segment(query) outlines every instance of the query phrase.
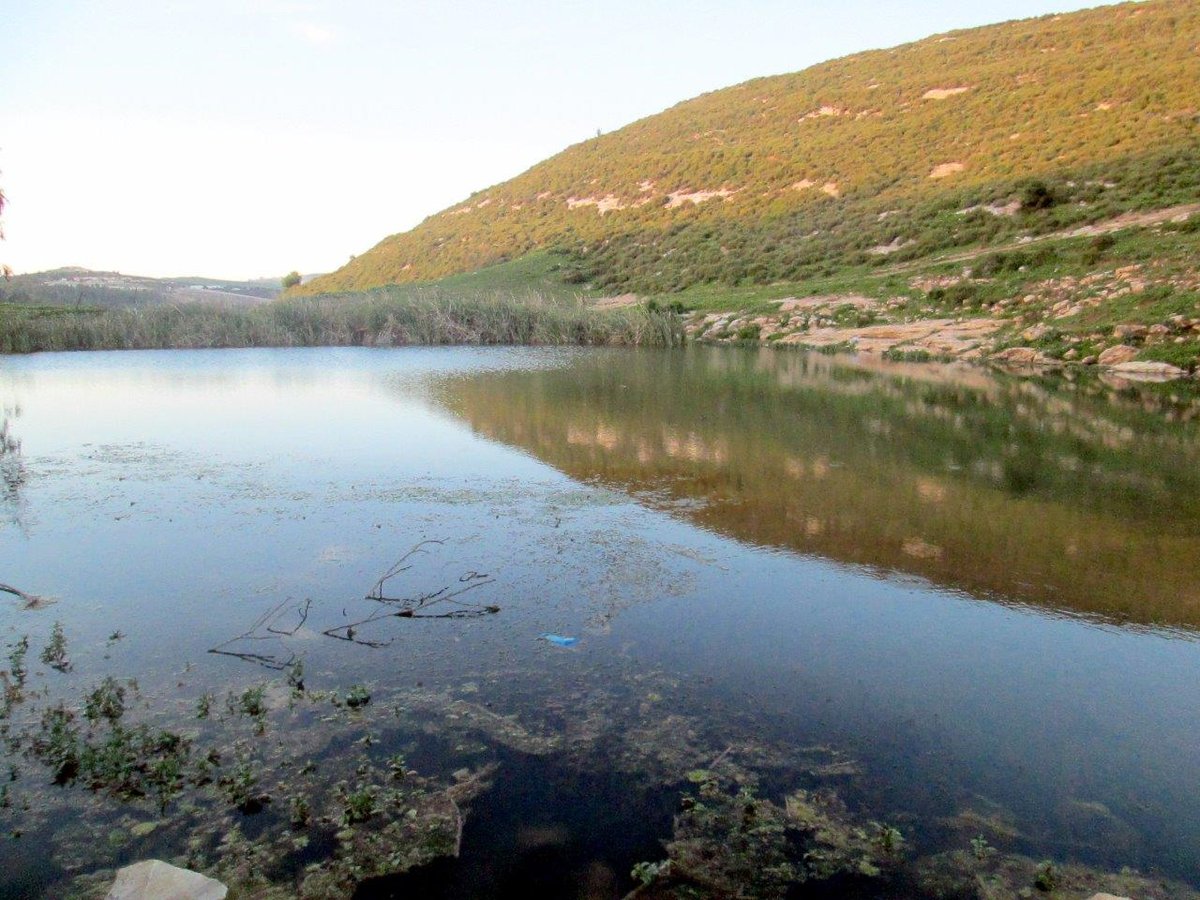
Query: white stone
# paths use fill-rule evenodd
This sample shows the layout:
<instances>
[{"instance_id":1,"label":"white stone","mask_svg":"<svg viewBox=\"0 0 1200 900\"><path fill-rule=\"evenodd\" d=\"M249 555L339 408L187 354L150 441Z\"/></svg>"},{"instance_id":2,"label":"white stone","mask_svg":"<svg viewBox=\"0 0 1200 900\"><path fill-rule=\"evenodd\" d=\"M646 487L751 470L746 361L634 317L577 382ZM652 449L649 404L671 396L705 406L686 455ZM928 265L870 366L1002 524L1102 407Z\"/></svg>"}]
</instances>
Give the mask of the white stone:
<instances>
[{"instance_id":1,"label":"white stone","mask_svg":"<svg viewBox=\"0 0 1200 900\"><path fill-rule=\"evenodd\" d=\"M224 900L228 889L220 882L197 873L171 865L160 860L145 860L120 869L112 886L106 896L106 900Z\"/></svg>"}]
</instances>

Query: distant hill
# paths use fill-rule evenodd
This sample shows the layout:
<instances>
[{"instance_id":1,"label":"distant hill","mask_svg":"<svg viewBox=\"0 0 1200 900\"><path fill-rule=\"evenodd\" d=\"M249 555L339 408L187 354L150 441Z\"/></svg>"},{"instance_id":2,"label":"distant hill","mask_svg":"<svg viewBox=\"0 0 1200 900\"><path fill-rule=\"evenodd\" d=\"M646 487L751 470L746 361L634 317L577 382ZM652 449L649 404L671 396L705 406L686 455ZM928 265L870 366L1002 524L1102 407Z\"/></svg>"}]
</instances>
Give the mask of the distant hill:
<instances>
[{"instance_id":1,"label":"distant hill","mask_svg":"<svg viewBox=\"0 0 1200 900\"><path fill-rule=\"evenodd\" d=\"M202 277L154 278L91 270L72 266L36 273L17 275L0 283L0 302L60 306L78 306L107 308L156 306L161 304L201 302L229 305L253 305L273 299L280 294L280 282L277 278L240 281Z\"/></svg>"},{"instance_id":2,"label":"distant hill","mask_svg":"<svg viewBox=\"0 0 1200 900\"><path fill-rule=\"evenodd\" d=\"M615 292L669 293L702 284L762 284L830 275L840 266L894 263L950 247L1007 240L1022 230L1048 231L1125 212L1200 200L1200 4L1192 0L1150 0L945 34L893 49L865 52L791 74L762 78L697 97L618 131L575 145L518 176L431 217L409 232L390 236L342 268L294 289L297 294L355 291L392 283L421 282L472 271L548 249L559 253L562 279Z\"/></svg>"}]
</instances>

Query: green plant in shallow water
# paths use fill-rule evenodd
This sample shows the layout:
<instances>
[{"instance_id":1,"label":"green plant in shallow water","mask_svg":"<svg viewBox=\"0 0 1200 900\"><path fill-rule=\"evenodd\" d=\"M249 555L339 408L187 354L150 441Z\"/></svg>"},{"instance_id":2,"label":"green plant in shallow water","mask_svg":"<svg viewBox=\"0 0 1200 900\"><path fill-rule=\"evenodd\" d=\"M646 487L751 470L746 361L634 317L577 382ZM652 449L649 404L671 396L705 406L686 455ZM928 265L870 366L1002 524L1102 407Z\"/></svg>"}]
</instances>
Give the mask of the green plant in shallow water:
<instances>
[{"instance_id":1,"label":"green plant in shallow water","mask_svg":"<svg viewBox=\"0 0 1200 900\"><path fill-rule=\"evenodd\" d=\"M22 636L12 647L9 653L9 671L17 686L23 687L27 674L27 670L25 661L29 646L28 636Z\"/></svg>"},{"instance_id":2,"label":"green plant in shallow water","mask_svg":"<svg viewBox=\"0 0 1200 900\"><path fill-rule=\"evenodd\" d=\"M289 820L290 824L293 829L301 829L308 825L311 818L311 812L309 804L306 798L302 796L295 796L291 798L289 805Z\"/></svg>"},{"instance_id":3,"label":"green plant in shallow water","mask_svg":"<svg viewBox=\"0 0 1200 900\"><path fill-rule=\"evenodd\" d=\"M266 711L265 698L266 685L260 685L243 690L237 705L241 713L252 717L259 717L265 715Z\"/></svg>"},{"instance_id":4,"label":"green plant in shallow water","mask_svg":"<svg viewBox=\"0 0 1200 900\"><path fill-rule=\"evenodd\" d=\"M670 860L655 862L640 862L634 865L631 872L631 877L640 884L644 886L650 886L659 876L669 874Z\"/></svg>"},{"instance_id":5,"label":"green plant in shallow water","mask_svg":"<svg viewBox=\"0 0 1200 900\"><path fill-rule=\"evenodd\" d=\"M112 677L108 675L101 684L90 692L85 699L85 715L89 722L95 723L102 719L112 722L118 721L125 712L125 687Z\"/></svg>"},{"instance_id":6,"label":"green plant in shallow water","mask_svg":"<svg viewBox=\"0 0 1200 900\"><path fill-rule=\"evenodd\" d=\"M345 699L346 705L352 708L359 708L366 705L370 702L371 696L370 691L363 685L359 684L352 687L348 692Z\"/></svg>"},{"instance_id":7,"label":"green plant in shallow water","mask_svg":"<svg viewBox=\"0 0 1200 900\"><path fill-rule=\"evenodd\" d=\"M997 851L990 845L984 836L981 834L970 840L972 854L976 859L983 860Z\"/></svg>"},{"instance_id":8,"label":"green plant in shallow water","mask_svg":"<svg viewBox=\"0 0 1200 900\"><path fill-rule=\"evenodd\" d=\"M348 825L367 821L376 813L376 798L374 790L370 786L360 788L346 795L342 818L344 824Z\"/></svg>"},{"instance_id":9,"label":"green plant in shallow water","mask_svg":"<svg viewBox=\"0 0 1200 900\"><path fill-rule=\"evenodd\" d=\"M57 706L46 709L42 715L40 731L33 740L33 752L47 764L53 773L53 781L60 784L72 780L79 770L80 758L80 741L78 728L74 724L75 714L60 702Z\"/></svg>"},{"instance_id":10,"label":"green plant in shallow water","mask_svg":"<svg viewBox=\"0 0 1200 900\"><path fill-rule=\"evenodd\" d=\"M67 654L67 646L64 631L61 622L56 621L52 629L50 640L41 653L42 662L61 672L66 672L72 667Z\"/></svg>"},{"instance_id":11,"label":"green plant in shallow water","mask_svg":"<svg viewBox=\"0 0 1200 900\"><path fill-rule=\"evenodd\" d=\"M244 814L253 814L260 811L269 798L256 791L258 778L249 760L241 759L230 774L222 778L219 782L231 804Z\"/></svg>"},{"instance_id":12,"label":"green plant in shallow water","mask_svg":"<svg viewBox=\"0 0 1200 900\"><path fill-rule=\"evenodd\" d=\"M1052 862L1047 860L1040 864L1035 875L1035 887L1040 891L1048 893L1054 891L1058 886L1060 879L1060 874L1056 865Z\"/></svg>"}]
</instances>

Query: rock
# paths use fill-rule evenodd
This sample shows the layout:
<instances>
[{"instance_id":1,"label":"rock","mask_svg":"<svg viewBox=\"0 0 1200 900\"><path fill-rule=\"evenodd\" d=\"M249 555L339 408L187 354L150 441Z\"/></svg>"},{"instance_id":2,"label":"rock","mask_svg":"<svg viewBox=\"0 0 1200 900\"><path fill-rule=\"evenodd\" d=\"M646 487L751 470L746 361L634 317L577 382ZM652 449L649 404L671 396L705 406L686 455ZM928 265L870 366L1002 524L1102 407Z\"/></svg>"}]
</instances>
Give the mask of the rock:
<instances>
[{"instance_id":1,"label":"rock","mask_svg":"<svg viewBox=\"0 0 1200 900\"><path fill-rule=\"evenodd\" d=\"M1017 367L1040 367L1056 365L1054 361L1041 352L1031 347L1012 347L994 354L990 357L992 361L1006 365Z\"/></svg>"},{"instance_id":2,"label":"rock","mask_svg":"<svg viewBox=\"0 0 1200 900\"><path fill-rule=\"evenodd\" d=\"M1036 341L1048 334L1050 330L1045 324L1038 323L1026 329L1022 333L1022 338L1028 341Z\"/></svg>"},{"instance_id":3,"label":"rock","mask_svg":"<svg viewBox=\"0 0 1200 900\"><path fill-rule=\"evenodd\" d=\"M1097 893L1088 898L1088 900L1130 900L1130 898L1122 897L1106 893Z\"/></svg>"},{"instance_id":4,"label":"rock","mask_svg":"<svg viewBox=\"0 0 1200 900\"><path fill-rule=\"evenodd\" d=\"M1078 359L1079 355L1080 355L1078 349L1070 348L1064 355L1064 359L1072 361Z\"/></svg>"},{"instance_id":5,"label":"rock","mask_svg":"<svg viewBox=\"0 0 1200 900\"><path fill-rule=\"evenodd\" d=\"M1109 367L1112 374L1133 380L1150 381L1169 381L1185 377L1187 374L1184 370L1167 363L1159 362L1126 362Z\"/></svg>"},{"instance_id":6,"label":"rock","mask_svg":"<svg viewBox=\"0 0 1200 900\"><path fill-rule=\"evenodd\" d=\"M1115 337L1123 341L1128 340L1135 340L1143 338L1147 335L1148 331L1146 326L1129 323L1125 323L1116 326L1113 333Z\"/></svg>"},{"instance_id":7,"label":"rock","mask_svg":"<svg viewBox=\"0 0 1200 900\"><path fill-rule=\"evenodd\" d=\"M1121 344L1106 349L1099 355L1098 362L1101 366L1112 366L1132 361L1138 354L1138 349L1129 345Z\"/></svg>"},{"instance_id":8,"label":"rock","mask_svg":"<svg viewBox=\"0 0 1200 900\"><path fill-rule=\"evenodd\" d=\"M160 860L145 860L120 869L112 886L106 896L106 900L224 900L228 890L226 886L215 880L194 872L174 866Z\"/></svg>"},{"instance_id":9,"label":"rock","mask_svg":"<svg viewBox=\"0 0 1200 900\"><path fill-rule=\"evenodd\" d=\"M1090 366L1097 365L1099 360L1098 356L1093 354L1085 357L1081 360L1081 364L1085 366Z\"/></svg>"},{"instance_id":10,"label":"rock","mask_svg":"<svg viewBox=\"0 0 1200 900\"><path fill-rule=\"evenodd\" d=\"M1158 337L1164 336L1169 334L1171 330L1166 324L1155 324L1148 329L1148 334Z\"/></svg>"}]
</instances>

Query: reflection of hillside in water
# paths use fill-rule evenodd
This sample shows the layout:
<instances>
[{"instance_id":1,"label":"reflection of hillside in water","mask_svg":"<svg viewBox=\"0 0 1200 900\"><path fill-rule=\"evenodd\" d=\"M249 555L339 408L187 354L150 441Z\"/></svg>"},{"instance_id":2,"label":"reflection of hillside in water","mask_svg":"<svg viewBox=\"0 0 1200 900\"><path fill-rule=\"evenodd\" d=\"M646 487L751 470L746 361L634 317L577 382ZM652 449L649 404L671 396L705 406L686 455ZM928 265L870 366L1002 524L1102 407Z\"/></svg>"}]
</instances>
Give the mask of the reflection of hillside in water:
<instances>
[{"instance_id":1,"label":"reflection of hillside in water","mask_svg":"<svg viewBox=\"0 0 1200 900\"><path fill-rule=\"evenodd\" d=\"M1082 384L993 377L979 370L913 365L898 366L766 350L742 352L696 348L680 353L617 353L588 356L570 368L495 373L453 381L444 389L441 401L483 435L526 450L577 479L593 479L668 504L694 522L739 540L923 576L941 585L1055 609L1144 624L1200 626L1200 588L1194 575L1200 554L1200 400L1176 387L1118 391L1093 381Z\"/></svg>"}]
</instances>

